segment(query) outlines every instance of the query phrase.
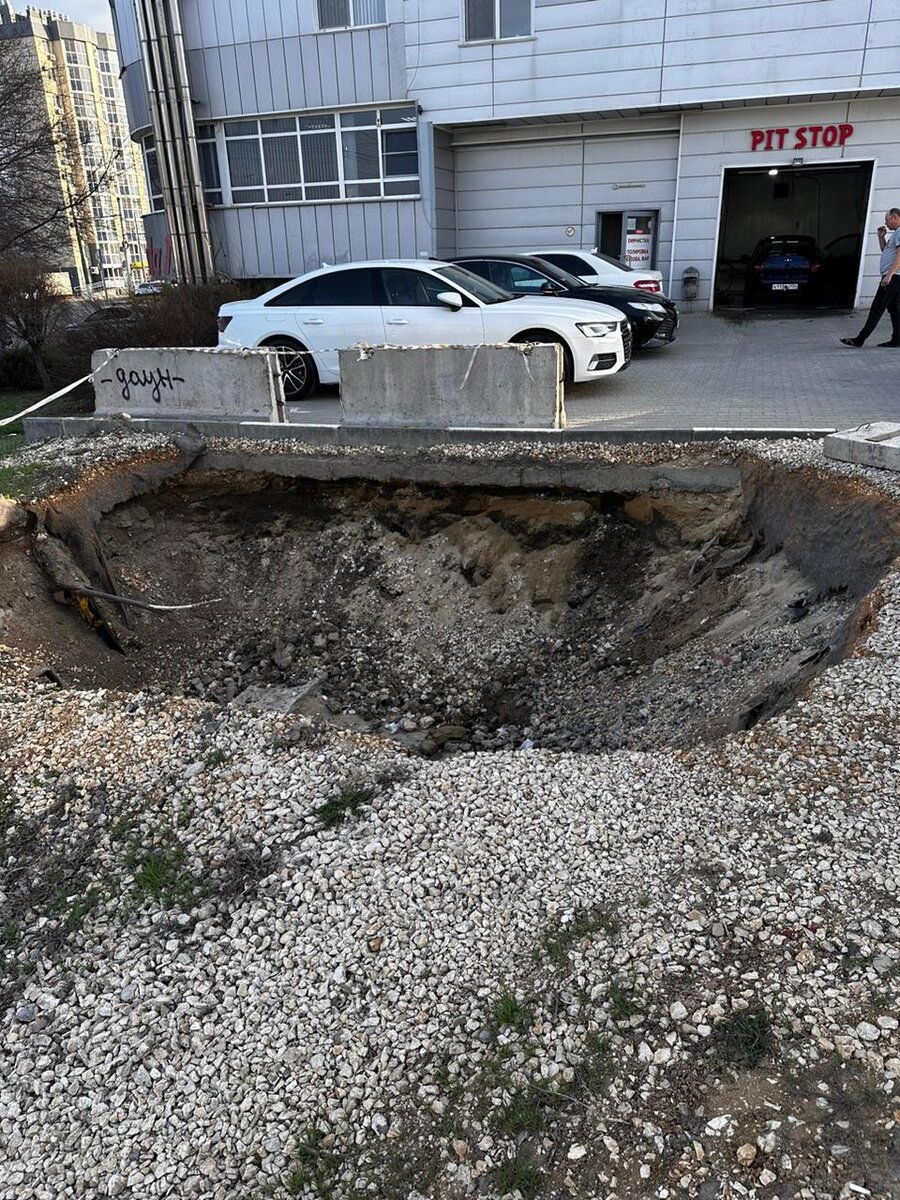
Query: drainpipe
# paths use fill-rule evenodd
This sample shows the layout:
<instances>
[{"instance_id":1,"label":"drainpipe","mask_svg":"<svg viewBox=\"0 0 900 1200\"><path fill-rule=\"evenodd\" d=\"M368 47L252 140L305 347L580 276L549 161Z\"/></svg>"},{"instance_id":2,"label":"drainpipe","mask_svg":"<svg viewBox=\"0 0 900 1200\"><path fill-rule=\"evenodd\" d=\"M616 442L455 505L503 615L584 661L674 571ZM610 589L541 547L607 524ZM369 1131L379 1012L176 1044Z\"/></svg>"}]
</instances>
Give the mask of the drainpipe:
<instances>
[{"instance_id":1,"label":"drainpipe","mask_svg":"<svg viewBox=\"0 0 900 1200\"><path fill-rule=\"evenodd\" d=\"M204 277L193 232L189 202L191 191L183 134L184 118L180 110L164 4L159 0L153 3L157 53L161 64L160 88L164 96L164 103L171 133L166 149L171 159L174 177L177 181L177 203L180 210L180 220L184 241L184 261L189 282L196 282Z\"/></svg>"},{"instance_id":2,"label":"drainpipe","mask_svg":"<svg viewBox=\"0 0 900 1200\"><path fill-rule=\"evenodd\" d=\"M143 53L148 76L148 91L166 212L169 221L179 277L191 282L202 282L213 274L213 259L194 127L193 108L189 87L183 34L177 0L135 0Z\"/></svg>"},{"instance_id":3,"label":"drainpipe","mask_svg":"<svg viewBox=\"0 0 900 1200\"><path fill-rule=\"evenodd\" d=\"M193 104L190 92L185 45L179 0L172 0L170 14L174 60L179 83L180 103L185 125L185 137L189 174L192 186L196 227L204 280L214 275L214 262L193 114Z\"/></svg>"},{"instance_id":4,"label":"drainpipe","mask_svg":"<svg viewBox=\"0 0 900 1200\"><path fill-rule=\"evenodd\" d=\"M178 180L174 174L169 152L172 142L168 111L161 101L163 94L161 68L158 51L158 33L152 9L142 0L136 0L135 5L148 93L149 104L165 211L171 236L176 277L183 279L187 278L184 259L185 238L177 196Z\"/></svg>"}]
</instances>

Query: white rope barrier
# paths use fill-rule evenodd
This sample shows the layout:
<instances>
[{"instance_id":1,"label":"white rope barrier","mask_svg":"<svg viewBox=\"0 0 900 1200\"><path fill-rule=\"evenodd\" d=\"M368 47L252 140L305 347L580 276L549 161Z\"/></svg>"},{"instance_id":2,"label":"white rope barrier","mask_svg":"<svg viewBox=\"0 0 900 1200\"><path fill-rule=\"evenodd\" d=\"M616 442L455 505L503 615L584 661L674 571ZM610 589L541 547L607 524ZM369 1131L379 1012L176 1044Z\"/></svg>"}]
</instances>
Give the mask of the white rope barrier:
<instances>
[{"instance_id":1,"label":"white rope barrier","mask_svg":"<svg viewBox=\"0 0 900 1200\"><path fill-rule=\"evenodd\" d=\"M118 350L113 350L97 370L90 373L12 416L0 420L0 427L6 426L58 399L79 386L94 378L97 373L105 368L118 354Z\"/></svg>"}]
</instances>

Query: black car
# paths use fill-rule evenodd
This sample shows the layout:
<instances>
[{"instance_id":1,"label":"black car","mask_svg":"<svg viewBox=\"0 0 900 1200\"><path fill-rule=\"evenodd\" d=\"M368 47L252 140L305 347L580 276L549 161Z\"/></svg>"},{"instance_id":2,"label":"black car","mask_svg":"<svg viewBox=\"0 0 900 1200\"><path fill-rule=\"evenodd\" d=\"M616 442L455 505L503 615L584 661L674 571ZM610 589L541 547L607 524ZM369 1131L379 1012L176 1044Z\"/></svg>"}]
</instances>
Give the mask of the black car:
<instances>
[{"instance_id":1,"label":"black car","mask_svg":"<svg viewBox=\"0 0 900 1200\"><path fill-rule=\"evenodd\" d=\"M675 304L664 295L648 293L636 288L607 285L585 285L579 278L535 255L498 254L454 258L453 262L517 295L526 296L549 295L589 301L593 300L616 308L626 316L631 326L635 349L655 340L664 343L674 341L678 325L678 312Z\"/></svg>"}]
</instances>

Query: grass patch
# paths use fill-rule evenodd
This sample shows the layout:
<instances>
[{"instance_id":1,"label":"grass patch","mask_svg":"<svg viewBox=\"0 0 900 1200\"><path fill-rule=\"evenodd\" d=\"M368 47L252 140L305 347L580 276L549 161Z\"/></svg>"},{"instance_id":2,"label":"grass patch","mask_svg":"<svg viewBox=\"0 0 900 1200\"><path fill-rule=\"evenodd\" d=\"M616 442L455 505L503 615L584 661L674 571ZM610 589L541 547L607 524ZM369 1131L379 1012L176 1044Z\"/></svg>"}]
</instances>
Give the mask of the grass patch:
<instances>
[{"instance_id":1,"label":"grass patch","mask_svg":"<svg viewBox=\"0 0 900 1200\"><path fill-rule=\"evenodd\" d=\"M207 769L212 769L226 764L231 761L231 755L227 752L221 749L217 749L210 752L205 756L204 765Z\"/></svg>"},{"instance_id":2,"label":"grass patch","mask_svg":"<svg viewBox=\"0 0 900 1200\"><path fill-rule=\"evenodd\" d=\"M0 430L0 458L13 454L24 446L25 442L23 433L11 432Z\"/></svg>"},{"instance_id":3,"label":"grass patch","mask_svg":"<svg viewBox=\"0 0 900 1200\"><path fill-rule=\"evenodd\" d=\"M324 1198L332 1196L341 1162L339 1156L322 1144L327 1135L312 1127L307 1129L295 1147L292 1164L284 1181L285 1191L292 1196L298 1195L311 1188L315 1196Z\"/></svg>"},{"instance_id":4,"label":"grass patch","mask_svg":"<svg viewBox=\"0 0 900 1200\"><path fill-rule=\"evenodd\" d=\"M642 1012L641 1007L625 983L620 980L613 980L609 987L606 998L608 1002L610 1016L614 1022L624 1021Z\"/></svg>"},{"instance_id":5,"label":"grass patch","mask_svg":"<svg viewBox=\"0 0 900 1200\"><path fill-rule=\"evenodd\" d=\"M762 1004L754 1007L725 1019L716 1025L713 1032L713 1043L721 1057L734 1065L754 1068L773 1052L774 1043L769 1016Z\"/></svg>"},{"instance_id":6,"label":"grass patch","mask_svg":"<svg viewBox=\"0 0 900 1200\"><path fill-rule=\"evenodd\" d=\"M151 898L158 901L165 907L188 905L201 891L200 881L186 866L186 851L170 835L155 846L146 846L138 842L132 842L125 853L125 863L132 875L134 892L141 898Z\"/></svg>"},{"instance_id":7,"label":"grass patch","mask_svg":"<svg viewBox=\"0 0 900 1200\"><path fill-rule=\"evenodd\" d=\"M5 419L29 407L44 397L45 393L41 391L14 391L0 390L0 419ZM7 426L0 428L0 453L3 453L3 441L10 437L23 439L23 428L21 419Z\"/></svg>"},{"instance_id":8,"label":"grass patch","mask_svg":"<svg viewBox=\"0 0 900 1200\"><path fill-rule=\"evenodd\" d=\"M522 1157L517 1155L492 1168L488 1173L488 1177L494 1190L502 1195L516 1191L520 1192L525 1200L534 1200L543 1190L545 1179L543 1173Z\"/></svg>"},{"instance_id":9,"label":"grass patch","mask_svg":"<svg viewBox=\"0 0 900 1200\"><path fill-rule=\"evenodd\" d=\"M527 1004L519 1001L513 993L505 991L495 1001L491 1011L491 1020L496 1028L510 1027L522 1032L528 1028L532 1021L533 1015Z\"/></svg>"},{"instance_id":10,"label":"grass patch","mask_svg":"<svg viewBox=\"0 0 900 1200\"><path fill-rule=\"evenodd\" d=\"M370 802L374 794L374 790L367 787L344 785L337 796L326 802L314 810L314 814L318 819L323 829L330 829L335 827L348 817L356 814L362 806Z\"/></svg>"},{"instance_id":11,"label":"grass patch","mask_svg":"<svg viewBox=\"0 0 900 1200\"><path fill-rule=\"evenodd\" d=\"M585 1093L594 1094L605 1089L614 1075L614 1064L611 1052L611 1042L609 1037L596 1031L589 1031L585 1038L585 1057L574 1069L575 1075L574 1079L567 1089L571 1093Z\"/></svg>"},{"instance_id":12,"label":"grass patch","mask_svg":"<svg viewBox=\"0 0 900 1200\"><path fill-rule=\"evenodd\" d=\"M5 467L0 466L0 495L12 499L27 498L34 490L33 485L40 476L42 469L42 463L23 463Z\"/></svg>"},{"instance_id":13,"label":"grass patch","mask_svg":"<svg viewBox=\"0 0 900 1200\"><path fill-rule=\"evenodd\" d=\"M490 1118L490 1126L497 1132L512 1135L535 1132L541 1129L544 1123L546 1106L543 1091L530 1087L514 1093L508 1103L501 1107L492 1111Z\"/></svg>"},{"instance_id":14,"label":"grass patch","mask_svg":"<svg viewBox=\"0 0 900 1200\"><path fill-rule=\"evenodd\" d=\"M570 951L577 944L585 941L601 933L612 939L621 931L621 921L617 914L609 907L604 904L577 909L571 922L546 931L542 940L542 948L547 957L557 966L561 968L567 965Z\"/></svg>"}]
</instances>

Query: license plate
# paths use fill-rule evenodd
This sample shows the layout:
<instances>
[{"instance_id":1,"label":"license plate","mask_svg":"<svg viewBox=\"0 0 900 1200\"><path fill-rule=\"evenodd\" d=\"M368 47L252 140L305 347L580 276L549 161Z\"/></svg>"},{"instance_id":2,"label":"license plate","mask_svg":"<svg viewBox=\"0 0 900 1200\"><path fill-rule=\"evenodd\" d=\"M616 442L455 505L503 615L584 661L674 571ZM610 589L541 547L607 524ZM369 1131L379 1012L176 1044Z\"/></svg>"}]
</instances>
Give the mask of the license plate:
<instances>
[{"instance_id":1,"label":"license plate","mask_svg":"<svg viewBox=\"0 0 900 1200\"><path fill-rule=\"evenodd\" d=\"M797 290L799 289L799 283L774 283L770 285L772 290L784 291Z\"/></svg>"}]
</instances>

